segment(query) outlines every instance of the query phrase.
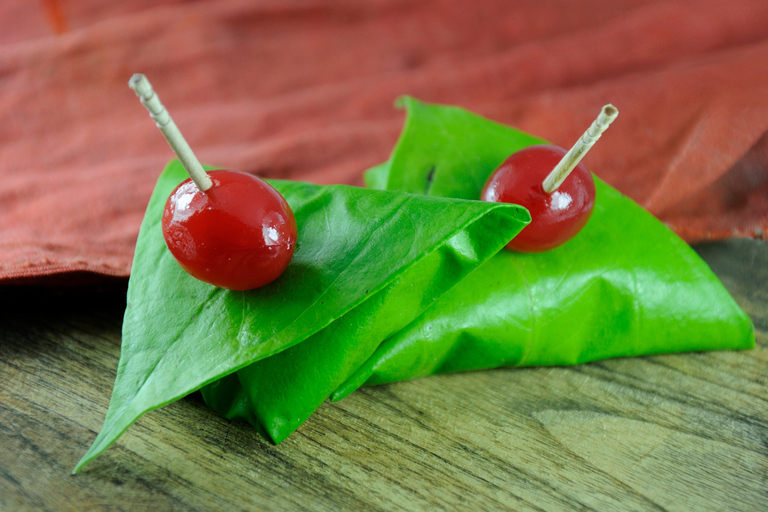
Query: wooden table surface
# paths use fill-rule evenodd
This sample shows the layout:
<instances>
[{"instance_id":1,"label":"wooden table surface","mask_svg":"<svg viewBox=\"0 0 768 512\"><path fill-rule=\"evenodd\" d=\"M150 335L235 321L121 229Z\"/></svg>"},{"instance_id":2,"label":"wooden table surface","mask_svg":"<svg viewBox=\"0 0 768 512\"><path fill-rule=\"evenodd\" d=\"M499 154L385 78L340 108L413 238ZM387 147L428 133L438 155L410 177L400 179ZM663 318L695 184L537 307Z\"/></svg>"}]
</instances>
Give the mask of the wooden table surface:
<instances>
[{"instance_id":1,"label":"wooden table surface","mask_svg":"<svg viewBox=\"0 0 768 512\"><path fill-rule=\"evenodd\" d=\"M336 404L326 403L305 425L278 447L265 442L246 424L224 420L211 411L194 395L141 418L115 445L76 476L69 473L101 428L116 371L125 288L123 281L102 291L4 288L0 296L0 510L578 510L768 510L768 244L749 240L735 240L696 247L756 324L758 349L750 351L669 355L604 361L571 368L506 369L436 377L364 389Z\"/></svg>"}]
</instances>

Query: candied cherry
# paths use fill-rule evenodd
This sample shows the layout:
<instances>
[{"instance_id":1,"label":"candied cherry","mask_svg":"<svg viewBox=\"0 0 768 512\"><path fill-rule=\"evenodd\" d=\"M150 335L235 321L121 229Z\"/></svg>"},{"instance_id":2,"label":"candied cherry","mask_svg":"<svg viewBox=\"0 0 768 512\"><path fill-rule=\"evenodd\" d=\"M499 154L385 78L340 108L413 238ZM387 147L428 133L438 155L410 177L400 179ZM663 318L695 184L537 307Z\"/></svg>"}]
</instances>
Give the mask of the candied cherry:
<instances>
[{"instance_id":1,"label":"candied cherry","mask_svg":"<svg viewBox=\"0 0 768 512\"><path fill-rule=\"evenodd\" d=\"M297 239L297 229L294 215L284 198L271 186L255 176L237 171L221 170L206 173L143 74L134 74L128 83L141 101L190 176L176 188L167 201L162 218L162 231L168 248L184 270L196 278L219 287L235 290L246 290L259 287L271 282L283 273L292 259Z\"/></svg>"},{"instance_id":2,"label":"candied cherry","mask_svg":"<svg viewBox=\"0 0 768 512\"><path fill-rule=\"evenodd\" d=\"M507 248L520 252L542 252L558 246L569 240L579 232L587 222L593 209L595 197L595 186L590 172L580 162L558 189L549 194L544 191L543 182L568 151L557 146L539 145L526 148L511 155L492 175L483 188L481 199L486 201L518 204L528 209L532 220L516 237L509 242Z\"/></svg>"},{"instance_id":3,"label":"candied cherry","mask_svg":"<svg viewBox=\"0 0 768 512\"><path fill-rule=\"evenodd\" d=\"M246 290L260 287L271 282L281 275L291 261L297 240L297 228L293 213L284 198L271 186L257 177L246 173L227 170L209 171L212 186L203 193L190 178L181 183L168 198L162 219L162 231L167 246L182 268L196 278L219 287L235 290Z\"/></svg>"},{"instance_id":4,"label":"candied cherry","mask_svg":"<svg viewBox=\"0 0 768 512\"><path fill-rule=\"evenodd\" d=\"M619 113L613 105L606 105L590 127L569 151L556 146L546 145L531 146L511 155L496 169L486 183L481 193L481 200L519 204L529 209L532 221L506 246L511 250L528 253L545 251L563 244L575 236L589 220L595 202L595 186L591 173L579 162Z\"/></svg>"}]
</instances>

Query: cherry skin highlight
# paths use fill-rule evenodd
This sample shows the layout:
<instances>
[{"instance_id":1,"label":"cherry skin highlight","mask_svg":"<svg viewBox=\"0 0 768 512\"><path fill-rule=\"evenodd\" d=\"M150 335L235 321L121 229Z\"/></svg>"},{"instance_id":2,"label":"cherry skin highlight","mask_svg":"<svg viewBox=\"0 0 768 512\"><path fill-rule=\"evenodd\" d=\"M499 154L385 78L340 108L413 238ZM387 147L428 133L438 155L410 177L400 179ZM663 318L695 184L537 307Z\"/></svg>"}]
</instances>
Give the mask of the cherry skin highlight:
<instances>
[{"instance_id":1,"label":"cherry skin highlight","mask_svg":"<svg viewBox=\"0 0 768 512\"><path fill-rule=\"evenodd\" d=\"M513 154L499 166L486 183L481 194L481 199L487 201L520 204L529 210L532 220L506 247L511 250L528 253L545 251L561 245L575 236L587 222L594 206L595 196L595 186L591 173L580 162L557 189L550 194L545 193L542 185L544 181L566 153L566 149L549 145L539 145L526 148Z\"/></svg>"},{"instance_id":2,"label":"cherry skin highlight","mask_svg":"<svg viewBox=\"0 0 768 512\"><path fill-rule=\"evenodd\" d=\"M230 290L248 290L268 284L281 275L291 261L297 240L297 229L294 215L284 198L271 186L255 176L238 171L219 170L208 173L213 183L212 187L203 192L189 179L181 183L168 198L162 220L162 232L169 250L184 269L199 280Z\"/></svg>"}]
</instances>

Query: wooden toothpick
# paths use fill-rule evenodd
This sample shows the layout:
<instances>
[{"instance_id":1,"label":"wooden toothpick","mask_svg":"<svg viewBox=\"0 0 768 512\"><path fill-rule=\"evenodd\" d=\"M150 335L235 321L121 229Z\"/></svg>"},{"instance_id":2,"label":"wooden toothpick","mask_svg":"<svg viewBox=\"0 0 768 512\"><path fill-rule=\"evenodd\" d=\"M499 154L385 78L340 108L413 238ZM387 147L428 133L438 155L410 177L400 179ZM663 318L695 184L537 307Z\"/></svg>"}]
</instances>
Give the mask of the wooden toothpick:
<instances>
[{"instance_id":1,"label":"wooden toothpick","mask_svg":"<svg viewBox=\"0 0 768 512\"><path fill-rule=\"evenodd\" d=\"M616 118L619 112L613 105L609 104L604 106L601 112L593 123L556 166L543 182L543 188L545 192L549 194L556 190L579 163L588 151L601 136L602 134Z\"/></svg>"},{"instance_id":2,"label":"wooden toothpick","mask_svg":"<svg viewBox=\"0 0 768 512\"><path fill-rule=\"evenodd\" d=\"M172 119L160 101L146 77L142 74L134 74L129 81L129 87L134 91L148 111L168 143L181 162L193 181L201 191L207 191L212 185L212 181L201 165Z\"/></svg>"}]
</instances>

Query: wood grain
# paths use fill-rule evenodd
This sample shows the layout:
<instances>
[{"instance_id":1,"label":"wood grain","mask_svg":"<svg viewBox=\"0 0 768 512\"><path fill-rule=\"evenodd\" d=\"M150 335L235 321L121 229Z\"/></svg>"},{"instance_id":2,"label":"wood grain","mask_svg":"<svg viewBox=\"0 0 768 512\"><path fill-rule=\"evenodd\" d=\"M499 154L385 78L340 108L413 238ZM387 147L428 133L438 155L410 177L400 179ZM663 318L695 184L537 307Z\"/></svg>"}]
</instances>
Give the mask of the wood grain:
<instances>
[{"instance_id":1,"label":"wood grain","mask_svg":"<svg viewBox=\"0 0 768 512\"><path fill-rule=\"evenodd\" d=\"M301 428L279 447L265 442L247 424L225 421L210 411L195 395L142 417L114 446L75 477L69 473L101 427L117 366L124 288L122 282L108 290L0 289L0 510L521 510L768 510L768 244L746 240L736 240L697 248L756 323L758 348L751 351L682 354L603 361L571 368L507 369L437 377L364 389L335 404L327 403Z\"/></svg>"}]
</instances>

